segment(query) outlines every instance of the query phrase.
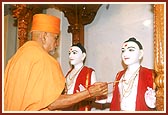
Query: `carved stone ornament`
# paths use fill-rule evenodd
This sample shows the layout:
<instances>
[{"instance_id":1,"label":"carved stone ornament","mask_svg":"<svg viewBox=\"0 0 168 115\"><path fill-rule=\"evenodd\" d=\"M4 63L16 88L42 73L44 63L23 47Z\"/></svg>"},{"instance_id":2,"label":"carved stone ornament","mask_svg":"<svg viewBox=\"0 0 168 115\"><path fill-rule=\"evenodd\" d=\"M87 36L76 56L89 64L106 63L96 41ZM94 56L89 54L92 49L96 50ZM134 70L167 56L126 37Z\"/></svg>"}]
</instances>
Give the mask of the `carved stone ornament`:
<instances>
[{"instance_id":1,"label":"carved stone ornament","mask_svg":"<svg viewBox=\"0 0 168 115\"><path fill-rule=\"evenodd\" d=\"M156 109L159 111L163 111L164 109L164 76L165 78L164 69L164 46L165 48L164 43L164 5L162 4L155 4L154 7L154 47L155 45L154 50L154 68L156 72L157 75L155 79L155 83L157 88L156 97Z\"/></svg>"}]
</instances>

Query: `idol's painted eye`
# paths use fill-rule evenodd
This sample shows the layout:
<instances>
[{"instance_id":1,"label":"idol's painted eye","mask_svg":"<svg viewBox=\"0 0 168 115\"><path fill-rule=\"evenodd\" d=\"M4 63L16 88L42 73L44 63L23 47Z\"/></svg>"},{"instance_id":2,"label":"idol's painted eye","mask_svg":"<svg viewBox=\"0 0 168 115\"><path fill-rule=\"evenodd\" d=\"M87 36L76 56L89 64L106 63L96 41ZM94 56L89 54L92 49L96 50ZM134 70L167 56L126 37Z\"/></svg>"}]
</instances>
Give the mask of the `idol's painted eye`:
<instances>
[{"instance_id":1,"label":"idol's painted eye","mask_svg":"<svg viewBox=\"0 0 168 115\"><path fill-rule=\"evenodd\" d=\"M75 50L71 52L74 54L76 54L79 53Z\"/></svg>"},{"instance_id":2,"label":"idol's painted eye","mask_svg":"<svg viewBox=\"0 0 168 115\"><path fill-rule=\"evenodd\" d=\"M129 49L130 52L136 51L133 49Z\"/></svg>"}]
</instances>

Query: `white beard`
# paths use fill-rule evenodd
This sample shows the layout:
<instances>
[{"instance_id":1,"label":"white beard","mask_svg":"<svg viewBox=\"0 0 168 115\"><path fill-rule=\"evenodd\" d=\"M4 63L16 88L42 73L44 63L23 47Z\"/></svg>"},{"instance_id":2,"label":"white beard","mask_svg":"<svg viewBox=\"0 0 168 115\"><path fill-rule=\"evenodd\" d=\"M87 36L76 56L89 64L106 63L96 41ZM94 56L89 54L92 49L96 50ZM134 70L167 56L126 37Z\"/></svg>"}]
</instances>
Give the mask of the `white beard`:
<instances>
[{"instance_id":1,"label":"white beard","mask_svg":"<svg viewBox=\"0 0 168 115\"><path fill-rule=\"evenodd\" d=\"M53 56L55 54L56 50L56 49L53 50L48 53Z\"/></svg>"}]
</instances>

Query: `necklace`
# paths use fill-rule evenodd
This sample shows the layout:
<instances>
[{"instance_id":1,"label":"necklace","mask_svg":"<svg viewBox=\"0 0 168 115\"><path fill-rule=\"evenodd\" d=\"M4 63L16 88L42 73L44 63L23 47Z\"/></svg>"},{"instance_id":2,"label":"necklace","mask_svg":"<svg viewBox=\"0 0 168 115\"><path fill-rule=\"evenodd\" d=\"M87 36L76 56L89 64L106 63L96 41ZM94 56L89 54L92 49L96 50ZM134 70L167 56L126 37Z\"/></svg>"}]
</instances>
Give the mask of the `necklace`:
<instances>
[{"instance_id":1,"label":"necklace","mask_svg":"<svg viewBox=\"0 0 168 115\"><path fill-rule=\"evenodd\" d=\"M80 72L83 67L83 66L77 70L73 75L72 72L73 71L71 71L66 80L67 88L69 89L73 86L74 80L74 79L79 72Z\"/></svg>"},{"instance_id":2,"label":"necklace","mask_svg":"<svg viewBox=\"0 0 168 115\"><path fill-rule=\"evenodd\" d=\"M125 73L123 77L123 82L122 93L123 97L128 97L130 94L132 90L133 86L135 80L138 75L138 72L140 68L138 68L131 76L128 81L127 79L126 81L125 77Z\"/></svg>"},{"instance_id":3,"label":"necklace","mask_svg":"<svg viewBox=\"0 0 168 115\"><path fill-rule=\"evenodd\" d=\"M83 66L77 70L74 74L72 74L72 70L70 73L68 78L70 79L68 80L73 80L74 78L83 67Z\"/></svg>"}]
</instances>

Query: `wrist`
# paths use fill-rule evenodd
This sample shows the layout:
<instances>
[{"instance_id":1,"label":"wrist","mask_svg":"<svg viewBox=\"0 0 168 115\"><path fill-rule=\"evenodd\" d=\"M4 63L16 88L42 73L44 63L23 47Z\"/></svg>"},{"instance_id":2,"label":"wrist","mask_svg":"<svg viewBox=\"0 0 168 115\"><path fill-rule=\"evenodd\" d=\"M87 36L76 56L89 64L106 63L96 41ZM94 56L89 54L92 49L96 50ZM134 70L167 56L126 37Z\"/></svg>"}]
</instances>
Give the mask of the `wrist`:
<instances>
[{"instance_id":1,"label":"wrist","mask_svg":"<svg viewBox=\"0 0 168 115\"><path fill-rule=\"evenodd\" d=\"M88 87L87 90L87 91L89 95L89 98L92 97L90 91Z\"/></svg>"}]
</instances>

